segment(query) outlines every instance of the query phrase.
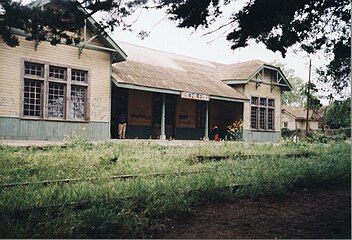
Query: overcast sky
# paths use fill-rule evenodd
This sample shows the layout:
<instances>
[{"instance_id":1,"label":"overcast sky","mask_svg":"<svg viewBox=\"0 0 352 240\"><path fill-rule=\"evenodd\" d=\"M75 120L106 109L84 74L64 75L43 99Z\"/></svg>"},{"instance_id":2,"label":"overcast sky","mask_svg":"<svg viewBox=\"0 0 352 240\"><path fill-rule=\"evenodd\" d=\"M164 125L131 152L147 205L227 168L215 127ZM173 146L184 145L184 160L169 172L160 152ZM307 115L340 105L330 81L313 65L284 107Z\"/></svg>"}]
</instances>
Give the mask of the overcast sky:
<instances>
[{"instance_id":1,"label":"overcast sky","mask_svg":"<svg viewBox=\"0 0 352 240\"><path fill-rule=\"evenodd\" d=\"M231 12L224 12L224 19L220 19L218 24L208 29L181 29L176 27L176 23L165 19L166 14L159 10L143 10L141 14L137 11L130 21L138 18L133 27L133 32L117 30L110 35L116 40L163 51L170 52L202 59L223 63L235 63L249 60L258 59L269 63L278 60L287 65L288 68L295 70L296 75L307 81L308 79L308 67L309 57L303 52L297 52L298 48L289 50L284 60L279 52L274 53L266 49L264 45L251 42L248 47L240 49L234 51L230 49L231 43L226 40L226 33L223 34L226 28L209 35L201 36L205 33L217 28L220 24L225 23ZM320 56L311 56L313 68L320 67L326 61ZM244 1L237 1L232 6L228 6L227 10L235 11L241 7ZM150 35L143 40L138 36L139 30L150 31Z\"/></svg>"}]
</instances>

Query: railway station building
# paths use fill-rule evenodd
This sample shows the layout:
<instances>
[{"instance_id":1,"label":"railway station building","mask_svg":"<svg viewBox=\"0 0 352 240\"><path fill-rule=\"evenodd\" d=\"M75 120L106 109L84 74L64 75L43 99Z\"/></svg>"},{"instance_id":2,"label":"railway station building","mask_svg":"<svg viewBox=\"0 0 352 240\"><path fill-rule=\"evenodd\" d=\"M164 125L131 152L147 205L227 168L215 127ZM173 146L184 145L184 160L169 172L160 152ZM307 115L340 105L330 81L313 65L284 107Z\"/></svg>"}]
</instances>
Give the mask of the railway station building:
<instances>
[{"instance_id":1,"label":"railway station building","mask_svg":"<svg viewBox=\"0 0 352 240\"><path fill-rule=\"evenodd\" d=\"M127 138L196 139L213 139L213 133L211 129L216 125L220 130L220 137L224 140L227 136L227 128L235 122L243 122L243 139L249 141L275 141L281 137L281 91L289 91L291 86L279 68L257 60L227 65L159 51L120 42L119 46L125 51L128 57L126 61L113 64L112 75L112 116L116 115L122 111L127 112L128 117ZM117 124L112 117L111 133L114 139L117 135L116 129Z\"/></svg>"},{"instance_id":2,"label":"railway station building","mask_svg":"<svg viewBox=\"0 0 352 240\"><path fill-rule=\"evenodd\" d=\"M213 126L219 127L221 139L227 138L227 127L236 122L242 122L242 137L244 141L277 141L281 134L281 95L283 91L290 91L291 86L279 68L258 60L232 64L223 64L155 50L116 41L104 33L94 34L97 22L90 16L83 31L83 41L76 45L59 44L53 47L47 40L38 45L34 42L25 40L26 34L16 30L21 45L14 47L9 47L0 39L0 139L25 139L62 140L66 135L81 134L90 140L100 140L118 137L116 116L121 112L126 113L127 126L126 137L132 139L213 139ZM45 8L55 4L49 0L41 0L34 3L38 7Z\"/></svg>"}]
</instances>

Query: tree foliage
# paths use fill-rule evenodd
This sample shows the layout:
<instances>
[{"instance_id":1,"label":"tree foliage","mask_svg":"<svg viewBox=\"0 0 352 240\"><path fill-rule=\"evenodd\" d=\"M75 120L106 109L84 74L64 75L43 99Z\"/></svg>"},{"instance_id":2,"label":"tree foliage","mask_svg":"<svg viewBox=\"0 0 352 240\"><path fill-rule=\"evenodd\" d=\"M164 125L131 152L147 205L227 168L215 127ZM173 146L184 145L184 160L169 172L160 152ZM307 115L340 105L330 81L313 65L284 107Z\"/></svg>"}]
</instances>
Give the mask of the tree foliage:
<instances>
[{"instance_id":1,"label":"tree foliage","mask_svg":"<svg viewBox=\"0 0 352 240\"><path fill-rule=\"evenodd\" d=\"M320 80L326 83L330 83L333 88L339 93L350 84L350 74L351 70L350 66L351 58L350 54L351 44L351 37L350 33L351 23L350 10L351 12L351 5L349 0L327 0L323 1L309 0L251 0L238 12L232 15L233 30L227 35L227 39L232 43L231 49L235 49L247 46L251 39L264 44L269 50L281 52L282 56L285 56L289 48L298 45L301 49L309 54L313 54L320 50L324 50L326 55L331 55L331 60L326 69L319 69ZM205 1L191 0L180 1L164 0L158 0L163 3L169 3L168 13L172 15L172 19L178 21L180 27L194 27L203 26L207 27L210 22L221 13L219 0L209 0ZM224 6L232 0L223 0ZM196 4L196 2L202 2L202 4ZM196 21L191 21L194 19L199 19Z\"/></svg>"},{"instance_id":2,"label":"tree foliage","mask_svg":"<svg viewBox=\"0 0 352 240\"><path fill-rule=\"evenodd\" d=\"M3 0L0 5L6 13L2 17L0 14L0 34L7 45L14 47L19 45L18 37L14 34L14 30L21 30L26 36L26 40L35 41L38 45L40 41L49 40L52 45L55 45L61 42L65 42L67 44L78 43L80 40L80 30L84 24L85 13L79 10L77 2L53 0L58 8L50 8L43 10L38 7L23 6L18 2L10 0Z\"/></svg>"},{"instance_id":3,"label":"tree foliage","mask_svg":"<svg viewBox=\"0 0 352 240\"><path fill-rule=\"evenodd\" d=\"M302 94L306 100L304 105L306 109L307 109L309 105L309 110L313 110L313 112L317 112L321 107L322 105L319 98L314 95L319 91L314 83L306 83L302 86L301 90Z\"/></svg>"},{"instance_id":4,"label":"tree foliage","mask_svg":"<svg viewBox=\"0 0 352 240\"><path fill-rule=\"evenodd\" d=\"M349 98L345 100L337 100L331 103L328 108L327 110L326 117L326 122L327 124L331 129L346 128L351 126L351 98Z\"/></svg>"},{"instance_id":5,"label":"tree foliage","mask_svg":"<svg viewBox=\"0 0 352 240\"><path fill-rule=\"evenodd\" d=\"M232 26L232 30L227 36L227 40L232 43L231 49L246 47L251 40L264 44L270 51L279 51L284 57L290 47L297 46L310 55L322 49L331 60L326 69L319 69L320 78L323 82L328 83L339 93L350 83L350 62L351 34L350 0L326 0L322 1L310 0L249 0L238 12L234 12L229 22L223 24ZM162 9L167 12L170 20L175 21L180 28L189 28L208 27L222 16L223 9L236 0L109 0L78 0L87 10L83 17L72 18L77 12L58 10L44 11L47 13L40 13L37 8L30 9L22 6L12 0L2 0L0 6L6 11L0 24L0 34L8 45L13 46L19 45L15 36L11 34L11 29L16 28L21 29L33 36L26 40L41 41L48 32L52 39L52 45L64 39L72 42L72 38L65 35L65 30L80 30L83 19L97 12L103 12L107 13L100 23L103 27L113 30L118 26L128 30L132 26L123 20L138 8L151 8ZM55 0L65 6L75 5L69 0Z\"/></svg>"}]
</instances>

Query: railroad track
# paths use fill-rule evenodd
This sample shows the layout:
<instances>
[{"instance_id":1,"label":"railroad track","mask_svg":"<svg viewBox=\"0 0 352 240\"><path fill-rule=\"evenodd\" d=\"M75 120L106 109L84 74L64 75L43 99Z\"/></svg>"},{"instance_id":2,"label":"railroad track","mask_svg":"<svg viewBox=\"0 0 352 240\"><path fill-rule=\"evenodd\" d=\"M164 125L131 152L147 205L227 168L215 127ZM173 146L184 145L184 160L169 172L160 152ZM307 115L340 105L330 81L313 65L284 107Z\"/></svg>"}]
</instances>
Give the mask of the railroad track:
<instances>
[{"instance_id":1,"label":"railroad track","mask_svg":"<svg viewBox=\"0 0 352 240\"><path fill-rule=\"evenodd\" d=\"M189 174L206 173L206 171L182 171L180 172L176 172L172 173L168 172L153 173L145 174L128 174L112 176L107 177L103 178L98 177L82 178L62 179L52 180L48 180L33 182L10 183L2 184L0 186L1 189L8 188L19 187L37 185L43 185L43 186L55 184L64 184L91 181L91 182L101 180L124 180L131 179L139 177L145 178L148 177L164 177L168 175L185 175Z\"/></svg>"},{"instance_id":2,"label":"railroad track","mask_svg":"<svg viewBox=\"0 0 352 240\"><path fill-rule=\"evenodd\" d=\"M189 174L206 173L210 171L182 171L180 172L176 172L172 173L168 172L153 173L145 174L128 174L112 176L104 178L97 177L83 178L62 179L54 180L48 180L33 182L10 183L2 184L0 185L0 189L3 189L16 187L38 185L43 185L43 186L55 184L65 184L81 182L85 182L89 181L92 182L100 180L124 180L131 179L139 177L164 177L167 175L185 175ZM209 156L196 156L197 162L215 161L219 161L228 159L232 158L241 159L247 159L255 157L275 157L290 158L295 157L293 158L307 157L315 154L309 153L294 153L292 154L287 154L277 155L273 154L257 155L231 155Z\"/></svg>"}]
</instances>

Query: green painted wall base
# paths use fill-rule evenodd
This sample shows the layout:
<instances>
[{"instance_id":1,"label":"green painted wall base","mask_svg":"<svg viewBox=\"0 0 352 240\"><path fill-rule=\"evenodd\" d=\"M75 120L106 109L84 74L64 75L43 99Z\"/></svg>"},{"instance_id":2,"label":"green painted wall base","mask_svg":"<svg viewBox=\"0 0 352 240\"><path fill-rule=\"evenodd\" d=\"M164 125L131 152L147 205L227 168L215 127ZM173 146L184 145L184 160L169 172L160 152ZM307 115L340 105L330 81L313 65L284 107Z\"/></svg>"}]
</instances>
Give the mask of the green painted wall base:
<instances>
[{"instance_id":1,"label":"green painted wall base","mask_svg":"<svg viewBox=\"0 0 352 240\"><path fill-rule=\"evenodd\" d=\"M263 132L255 131L243 130L243 140L247 142L276 142L280 141L281 135L281 131L271 132Z\"/></svg>"},{"instance_id":2,"label":"green painted wall base","mask_svg":"<svg viewBox=\"0 0 352 240\"><path fill-rule=\"evenodd\" d=\"M90 140L100 140L109 139L110 136L109 131L109 122L92 122L86 123L64 122L52 121L30 120L22 120L18 118L4 117L0 117L0 138L3 139L26 140L63 140L65 136L70 135L80 135Z\"/></svg>"},{"instance_id":3,"label":"green painted wall base","mask_svg":"<svg viewBox=\"0 0 352 240\"><path fill-rule=\"evenodd\" d=\"M204 138L204 129L192 128L176 128L175 137L175 139L184 140L200 140Z\"/></svg>"},{"instance_id":4,"label":"green painted wall base","mask_svg":"<svg viewBox=\"0 0 352 240\"><path fill-rule=\"evenodd\" d=\"M135 138L142 139L151 139L152 135L152 128L149 126L143 126L127 125L126 132L126 138L131 139L137 139Z\"/></svg>"},{"instance_id":5,"label":"green painted wall base","mask_svg":"<svg viewBox=\"0 0 352 240\"><path fill-rule=\"evenodd\" d=\"M131 139L137 139L135 138L142 139L151 139L152 137L152 127L148 126L142 126L128 125L126 131L126 138ZM204 130L202 129L186 128L176 128L175 135L175 139L180 140L198 140L203 139L204 135Z\"/></svg>"},{"instance_id":6,"label":"green painted wall base","mask_svg":"<svg viewBox=\"0 0 352 240\"><path fill-rule=\"evenodd\" d=\"M102 140L109 139L110 135L109 122L94 122L84 123L64 122L52 121L30 120L22 120L18 118L8 117L0 117L0 139L29 140L63 140L68 135L78 135L78 134L91 140ZM278 142L281 137L281 131L273 132L263 132L244 130L243 133L243 140L249 142ZM175 139L190 140L201 140L204 136L204 129L184 128L177 128L175 134ZM150 139L152 135L152 128L148 126L127 126L126 137L130 139L138 138L141 139ZM220 137L224 138L226 134L224 130L220 132ZM213 135L211 131L209 131L209 138L213 139Z\"/></svg>"}]
</instances>

